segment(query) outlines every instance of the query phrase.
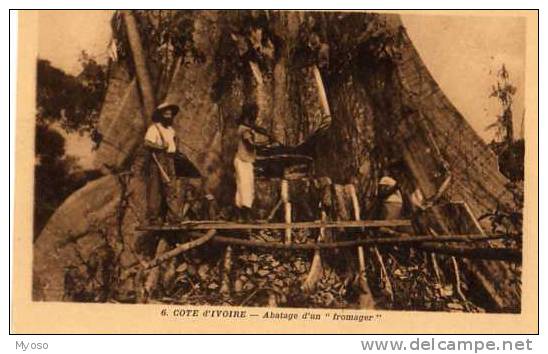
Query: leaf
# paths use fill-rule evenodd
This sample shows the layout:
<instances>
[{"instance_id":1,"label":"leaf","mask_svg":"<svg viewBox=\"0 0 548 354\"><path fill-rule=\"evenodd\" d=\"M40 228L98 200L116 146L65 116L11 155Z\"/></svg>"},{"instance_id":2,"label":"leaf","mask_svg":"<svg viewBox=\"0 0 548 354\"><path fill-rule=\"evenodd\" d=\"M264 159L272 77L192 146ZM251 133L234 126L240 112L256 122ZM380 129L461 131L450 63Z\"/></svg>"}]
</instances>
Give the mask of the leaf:
<instances>
[{"instance_id":1,"label":"leaf","mask_svg":"<svg viewBox=\"0 0 548 354\"><path fill-rule=\"evenodd\" d=\"M238 279L234 282L233 288L235 292L241 292L244 286L244 282L242 280Z\"/></svg>"},{"instance_id":2,"label":"leaf","mask_svg":"<svg viewBox=\"0 0 548 354\"><path fill-rule=\"evenodd\" d=\"M441 296L444 297L451 297L453 294L453 287L452 285L448 285L444 287L441 287L439 290Z\"/></svg>"},{"instance_id":3,"label":"leaf","mask_svg":"<svg viewBox=\"0 0 548 354\"><path fill-rule=\"evenodd\" d=\"M188 264L185 262L182 263L182 264L177 267L176 272L180 272L178 273L185 272L188 268Z\"/></svg>"},{"instance_id":4,"label":"leaf","mask_svg":"<svg viewBox=\"0 0 548 354\"><path fill-rule=\"evenodd\" d=\"M255 288L255 285L251 282L246 282L243 286L243 290L246 291L247 291L251 290Z\"/></svg>"},{"instance_id":5,"label":"leaf","mask_svg":"<svg viewBox=\"0 0 548 354\"><path fill-rule=\"evenodd\" d=\"M253 253L248 256L248 260L252 262L256 262L258 260L258 256L254 253Z\"/></svg>"},{"instance_id":6,"label":"leaf","mask_svg":"<svg viewBox=\"0 0 548 354\"><path fill-rule=\"evenodd\" d=\"M209 266L206 264L202 264L198 269L198 273L199 277L203 280L207 277L207 274L209 270Z\"/></svg>"},{"instance_id":7,"label":"leaf","mask_svg":"<svg viewBox=\"0 0 548 354\"><path fill-rule=\"evenodd\" d=\"M335 300L333 295L330 293L327 292L322 294L322 299L323 303L327 306L330 306L334 301Z\"/></svg>"},{"instance_id":8,"label":"leaf","mask_svg":"<svg viewBox=\"0 0 548 354\"><path fill-rule=\"evenodd\" d=\"M194 265L190 264L188 267L187 272L191 276L196 274L196 267Z\"/></svg>"},{"instance_id":9,"label":"leaf","mask_svg":"<svg viewBox=\"0 0 548 354\"><path fill-rule=\"evenodd\" d=\"M458 303L448 303L447 306L449 309L460 310L464 310L464 306Z\"/></svg>"}]
</instances>

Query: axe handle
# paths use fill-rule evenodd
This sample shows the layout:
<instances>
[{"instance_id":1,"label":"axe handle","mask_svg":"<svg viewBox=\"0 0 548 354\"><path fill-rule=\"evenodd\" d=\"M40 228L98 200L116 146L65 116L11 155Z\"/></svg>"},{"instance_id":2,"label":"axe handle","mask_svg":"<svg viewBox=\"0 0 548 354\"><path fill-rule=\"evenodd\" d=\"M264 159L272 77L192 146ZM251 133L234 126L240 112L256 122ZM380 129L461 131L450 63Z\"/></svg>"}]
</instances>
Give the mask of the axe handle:
<instances>
[{"instance_id":1,"label":"axe handle","mask_svg":"<svg viewBox=\"0 0 548 354\"><path fill-rule=\"evenodd\" d=\"M169 183L171 181L169 177L163 168L156 156L155 152L152 152L152 157L158 167L163 180L164 180L165 183Z\"/></svg>"}]
</instances>

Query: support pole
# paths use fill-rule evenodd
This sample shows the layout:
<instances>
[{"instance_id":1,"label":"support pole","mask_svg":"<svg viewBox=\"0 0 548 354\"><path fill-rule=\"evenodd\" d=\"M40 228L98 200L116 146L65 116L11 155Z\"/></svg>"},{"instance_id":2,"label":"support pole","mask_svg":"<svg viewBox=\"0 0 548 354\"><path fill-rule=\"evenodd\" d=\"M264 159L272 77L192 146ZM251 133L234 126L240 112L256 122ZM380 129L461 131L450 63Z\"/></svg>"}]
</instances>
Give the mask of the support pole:
<instances>
[{"instance_id":1,"label":"support pole","mask_svg":"<svg viewBox=\"0 0 548 354\"><path fill-rule=\"evenodd\" d=\"M353 205L354 219L355 221L359 221L361 219L360 214L360 209L354 185L347 185L347 190L351 197L352 205ZM360 273L362 273L362 271L365 276L365 258L364 253L363 246L357 246L358 253L358 257Z\"/></svg>"},{"instance_id":2,"label":"support pole","mask_svg":"<svg viewBox=\"0 0 548 354\"><path fill-rule=\"evenodd\" d=\"M282 178L281 185L281 199L283 203L284 207L285 215L285 223L290 225L292 221L291 218L291 204L289 201L289 185L288 180ZM285 243L290 244L292 241L291 227L285 229Z\"/></svg>"},{"instance_id":3,"label":"support pole","mask_svg":"<svg viewBox=\"0 0 548 354\"><path fill-rule=\"evenodd\" d=\"M311 293L315 290L317 282L320 280L323 275L323 267L322 263L320 249L315 249L313 257L311 264L309 273L302 286L302 290L306 293ZM325 232L325 228L320 228L317 243L325 242L326 238ZM323 209L321 212L321 221L323 222L327 221L327 214Z\"/></svg>"},{"instance_id":4,"label":"support pole","mask_svg":"<svg viewBox=\"0 0 548 354\"><path fill-rule=\"evenodd\" d=\"M224 261L223 266L220 293L229 295L231 290L230 281L230 274L232 270L232 253L233 253L231 244L226 246L225 250Z\"/></svg>"},{"instance_id":5,"label":"support pole","mask_svg":"<svg viewBox=\"0 0 548 354\"><path fill-rule=\"evenodd\" d=\"M321 75L320 71L316 65L314 65L313 68L313 72L318 92L320 98L320 102L324 116L330 120L331 120L331 114L328 102L327 96Z\"/></svg>"},{"instance_id":6,"label":"support pole","mask_svg":"<svg viewBox=\"0 0 548 354\"><path fill-rule=\"evenodd\" d=\"M366 272L365 258L364 249L362 245L357 247L358 258L359 272L358 279L361 292L359 298L360 308L374 308L375 304L372 296L371 291L367 283ZM352 203L354 215L354 219L358 222L361 218L361 211L354 184L346 185L346 190L350 195Z\"/></svg>"},{"instance_id":7,"label":"support pole","mask_svg":"<svg viewBox=\"0 0 548 354\"><path fill-rule=\"evenodd\" d=\"M160 271L159 267L155 267L146 275L145 282L143 292L138 300L138 302L144 303L148 302L149 298L157 287L160 275ZM169 248L166 240L160 237L156 250L155 256L158 257L165 253Z\"/></svg>"},{"instance_id":8,"label":"support pole","mask_svg":"<svg viewBox=\"0 0 548 354\"><path fill-rule=\"evenodd\" d=\"M142 98L143 107L143 112L145 119L145 123L149 124L155 108L155 97L146 63L146 59L136 21L131 10L122 10L127 34L135 69L136 74Z\"/></svg>"}]
</instances>

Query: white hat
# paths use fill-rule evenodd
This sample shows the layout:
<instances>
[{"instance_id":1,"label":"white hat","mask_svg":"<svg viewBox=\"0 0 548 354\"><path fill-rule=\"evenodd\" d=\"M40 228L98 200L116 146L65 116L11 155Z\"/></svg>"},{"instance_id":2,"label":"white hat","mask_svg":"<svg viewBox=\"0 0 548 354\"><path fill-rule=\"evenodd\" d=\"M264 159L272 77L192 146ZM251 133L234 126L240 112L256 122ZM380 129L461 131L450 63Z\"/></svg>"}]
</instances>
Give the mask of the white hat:
<instances>
[{"instance_id":1,"label":"white hat","mask_svg":"<svg viewBox=\"0 0 548 354\"><path fill-rule=\"evenodd\" d=\"M170 103L164 102L156 107L156 111L161 111L168 110L166 109L172 110L174 116L179 112L180 108L178 105Z\"/></svg>"},{"instance_id":2,"label":"white hat","mask_svg":"<svg viewBox=\"0 0 548 354\"><path fill-rule=\"evenodd\" d=\"M384 176L380 179L379 184L379 185L383 185L391 187L396 185L397 183L397 181L391 177L387 176Z\"/></svg>"}]
</instances>

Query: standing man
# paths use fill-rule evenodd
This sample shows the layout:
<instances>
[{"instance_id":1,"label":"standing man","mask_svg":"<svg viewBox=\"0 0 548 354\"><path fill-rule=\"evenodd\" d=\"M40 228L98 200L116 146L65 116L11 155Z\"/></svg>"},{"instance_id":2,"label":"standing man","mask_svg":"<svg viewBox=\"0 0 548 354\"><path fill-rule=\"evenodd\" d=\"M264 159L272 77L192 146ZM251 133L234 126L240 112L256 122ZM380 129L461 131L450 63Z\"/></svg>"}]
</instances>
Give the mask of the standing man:
<instances>
[{"instance_id":1,"label":"standing man","mask_svg":"<svg viewBox=\"0 0 548 354\"><path fill-rule=\"evenodd\" d=\"M174 118L180 110L177 105L164 103L158 106L153 114L152 122L145 135L144 144L147 149L147 157L145 165L146 177L147 217L149 224L161 224L168 221L168 214L176 216L177 204L176 206L177 196L175 182L175 178L174 158L177 151L176 136L175 131L172 126Z\"/></svg>"},{"instance_id":2,"label":"standing man","mask_svg":"<svg viewBox=\"0 0 548 354\"><path fill-rule=\"evenodd\" d=\"M254 198L254 164L256 157L256 148L258 145L256 141L255 123L258 113L258 108L256 104L244 104L242 111L237 132L238 140L237 150L234 161L236 185L235 204L238 209L239 215L239 219L243 221L249 221L251 217L251 210Z\"/></svg>"}]
</instances>

